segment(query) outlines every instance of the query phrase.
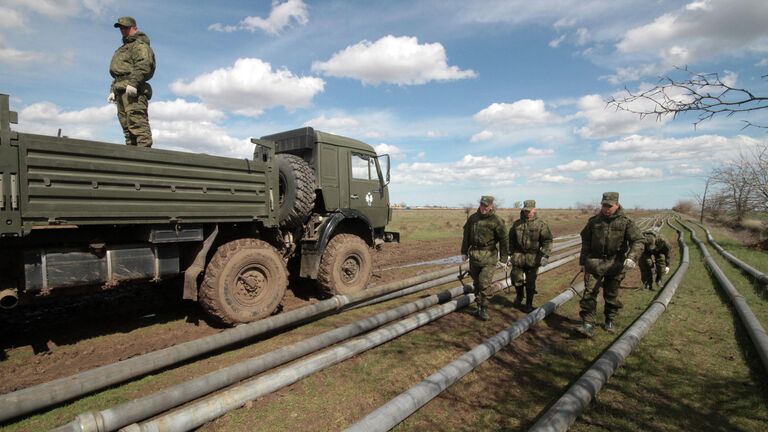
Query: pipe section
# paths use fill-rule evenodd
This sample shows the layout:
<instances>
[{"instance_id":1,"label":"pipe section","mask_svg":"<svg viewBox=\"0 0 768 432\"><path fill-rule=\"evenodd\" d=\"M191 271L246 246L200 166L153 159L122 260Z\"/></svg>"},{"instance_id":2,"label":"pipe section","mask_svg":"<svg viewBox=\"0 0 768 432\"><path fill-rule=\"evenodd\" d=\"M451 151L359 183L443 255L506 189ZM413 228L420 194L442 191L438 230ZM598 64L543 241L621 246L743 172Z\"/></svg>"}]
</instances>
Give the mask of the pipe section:
<instances>
[{"instance_id":1,"label":"pipe section","mask_svg":"<svg viewBox=\"0 0 768 432\"><path fill-rule=\"evenodd\" d=\"M399 395L348 428L348 432L386 431L391 429L475 368L488 359L539 321L543 319L557 308L572 298L575 293L583 291L584 286L581 282L574 288L570 288L505 329L485 341L405 392Z\"/></svg>"},{"instance_id":2,"label":"pipe section","mask_svg":"<svg viewBox=\"0 0 768 432\"><path fill-rule=\"evenodd\" d=\"M648 332L659 317L666 309L689 265L689 253L684 241L682 231L667 222L667 224L678 232L678 242L682 251L682 258L681 263L675 273L667 282L659 295L646 310L598 359L566 392L556 403L549 408L529 430L529 432L545 432L566 431L589 404L603 386Z\"/></svg>"},{"instance_id":3,"label":"pipe section","mask_svg":"<svg viewBox=\"0 0 768 432\"><path fill-rule=\"evenodd\" d=\"M700 249L705 261L705 265L715 277L730 299L738 315L746 329L759 355L765 370L768 371L768 335L760 322L749 307L744 298L727 278L709 253L705 245L698 239L694 230L689 226L684 223L680 222L691 234L691 237Z\"/></svg>"},{"instance_id":4,"label":"pipe section","mask_svg":"<svg viewBox=\"0 0 768 432\"><path fill-rule=\"evenodd\" d=\"M733 264L754 278L762 285L768 285L768 275L765 274L739 259L720 246L715 240L708 229L703 225L693 222L705 231L708 242L722 255Z\"/></svg>"},{"instance_id":5,"label":"pipe section","mask_svg":"<svg viewBox=\"0 0 768 432\"><path fill-rule=\"evenodd\" d=\"M249 339L266 333L316 319L331 312L337 312L348 304L379 296L439 277L456 273L456 267L436 271L371 288L349 296L338 295L318 303L226 330L219 333L82 372L78 374L34 386L6 394L0 396L0 422L50 406L148 373Z\"/></svg>"},{"instance_id":6,"label":"pipe section","mask_svg":"<svg viewBox=\"0 0 768 432\"><path fill-rule=\"evenodd\" d=\"M470 304L474 299L474 294L469 294L440 306L436 306L405 319L345 343L319 354L314 355L293 365L242 384L211 397L190 404L178 410L144 423L130 425L120 430L126 432L161 432L186 431L199 426L243 405L249 400L253 400L292 384L310 375L391 340Z\"/></svg>"},{"instance_id":7,"label":"pipe section","mask_svg":"<svg viewBox=\"0 0 768 432\"><path fill-rule=\"evenodd\" d=\"M11 309L17 306L19 301L17 289L13 288L14 289L5 289L0 292L0 308L5 309Z\"/></svg>"}]
</instances>

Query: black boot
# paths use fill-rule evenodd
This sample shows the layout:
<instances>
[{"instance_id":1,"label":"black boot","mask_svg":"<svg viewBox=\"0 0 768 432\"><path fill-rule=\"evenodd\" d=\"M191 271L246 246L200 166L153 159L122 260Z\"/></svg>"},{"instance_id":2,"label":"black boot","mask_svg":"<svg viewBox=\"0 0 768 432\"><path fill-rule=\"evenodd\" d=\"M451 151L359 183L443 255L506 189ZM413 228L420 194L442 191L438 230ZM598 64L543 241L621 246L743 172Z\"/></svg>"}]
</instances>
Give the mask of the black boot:
<instances>
[{"instance_id":1,"label":"black boot","mask_svg":"<svg viewBox=\"0 0 768 432\"><path fill-rule=\"evenodd\" d=\"M535 292L536 292L534 287L526 287L526 305L524 309L525 312L530 312L534 309L533 306L533 300Z\"/></svg>"},{"instance_id":2,"label":"black boot","mask_svg":"<svg viewBox=\"0 0 768 432\"><path fill-rule=\"evenodd\" d=\"M523 286L515 286L516 294L515 301L514 299L513 305L517 307L521 306L523 298Z\"/></svg>"}]
</instances>

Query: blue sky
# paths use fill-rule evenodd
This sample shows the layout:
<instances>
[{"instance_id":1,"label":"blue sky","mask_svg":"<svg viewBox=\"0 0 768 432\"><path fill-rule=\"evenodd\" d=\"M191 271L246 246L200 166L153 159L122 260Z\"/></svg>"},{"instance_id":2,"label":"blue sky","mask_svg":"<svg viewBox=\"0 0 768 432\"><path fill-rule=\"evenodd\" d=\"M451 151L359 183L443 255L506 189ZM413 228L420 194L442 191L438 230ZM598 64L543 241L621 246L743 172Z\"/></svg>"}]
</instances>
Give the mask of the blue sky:
<instances>
[{"instance_id":1,"label":"blue sky","mask_svg":"<svg viewBox=\"0 0 768 432\"><path fill-rule=\"evenodd\" d=\"M391 199L411 205L457 205L476 201L483 194L494 194L507 206L533 197L541 207L568 207L580 202L597 202L602 191L618 190L626 207L667 208L701 190L708 169L767 139L765 129L742 128L744 119L759 123L766 115L758 111L749 116L717 117L693 128L694 117L658 120L606 109L606 100L625 89L645 89L677 66L700 72L715 72L730 83L764 95L768 92L768 3L763 0L636 0L360 1L238 1L0 0L0 93L11 94L11 108L19 112L18 131L69 136L120 143L123 137L112 106L105 103L110 83L109 60L120 43L119 31L111 26L119 16L135 16L139 29L149 35L158 60L149 112L156 147L246 158L253 152L249 139L306 125L365 141L393 158Z\"/></svg>"}]
</instances>

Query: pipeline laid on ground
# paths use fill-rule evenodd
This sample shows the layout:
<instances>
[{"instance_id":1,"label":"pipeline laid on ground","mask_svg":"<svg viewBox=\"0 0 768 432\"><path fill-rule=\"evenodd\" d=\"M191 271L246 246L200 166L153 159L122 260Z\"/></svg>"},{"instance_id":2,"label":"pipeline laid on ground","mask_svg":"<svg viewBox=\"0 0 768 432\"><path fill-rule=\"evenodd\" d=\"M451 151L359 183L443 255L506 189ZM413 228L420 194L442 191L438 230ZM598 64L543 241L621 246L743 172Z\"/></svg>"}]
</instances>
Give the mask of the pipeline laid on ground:
<instances>
[{"instance_id":1,"label":"pipeline laid on ground","mask_svg":"<svg viewBox=\"0 0 768 432\"><path fill-rule=\"evenodd\" d=\"M679 284L682 280L689 265L689 250L684 240L682 231L678 228L673 226L667 221L668 225L677 231L679 245L682 252L682 257L680 265L674 274L666 283L663 290L647 309L598 359L548 410L541 415L536 423L530 428L528 432L562 432L567 430L595 397L616 370L620 366L667 308Z\"/></svg>"},{"instance_id":2,"label":"pipeline laid on ground","mask_svg":"<svg viewBox=\"0 0 768 432\"><path fill-rule=\"evenodd\" d=\"M525 317L518 320L512 325L488 339L408 390L402 393L348 428L349 432L387 431L395 426L496 353L526 331L533 325L543 319L557 308L572 298L577 293L583 291L584 287L583 282L574 287L570 287L562 293L533 311Z\"/></svg>"},{"instance_id":3,"label":"pipeline laid on ground","mask_svg":"<svg viewBox=\"0 0 768 432\"><path fill-rule=\"evenodd\" d=\"M697 237L694 229L684 223L680 222L691 234L691 238L698 246L705 260L705 264L718 281L720 285L725 291L728 296L752 341L760 357L765 370L768 371L768 335L763 327L748 305L744 297L740 294L718 266L708 251L706 247Z\"/></svg>"},{"instance_id":4,"label":"pipeline laid on ground","mask_svg":"<svg viewBox=\"0 0 768 432\"><path fill-rule=\"evenodd\" d=\"M102 432L115 430L136 421L142 420L176 406L287 362L381 325L387 322L444 301L466 292L468 288L462 284L450 289L416 301L308 339L276 350L163 390L139 399L97 412L91 412L80 414L71 422L54 430L58 432ZM572 254L541 268L540 273L546 272L574 260L576 255ZM456 275L435 279L432 283L444 284L456 280ZM418 285L392 294L405 295L402 291L413 291ZM420 290L427 289L421 286Z\"/></svg>"},{"instance_id":5,"label":"pipeline laid on ground","mask_svg":"<svg viewBox=\"0 0 768 432\"><path fill-rule=\"evenodd\" d=\"M768 275L756 269L728 252L717 243L707 228L701 224L693 222L705 231L708 242L722 255L733 264L754 278L761 284L768 285Z\"/></svg>"}]
</instances>

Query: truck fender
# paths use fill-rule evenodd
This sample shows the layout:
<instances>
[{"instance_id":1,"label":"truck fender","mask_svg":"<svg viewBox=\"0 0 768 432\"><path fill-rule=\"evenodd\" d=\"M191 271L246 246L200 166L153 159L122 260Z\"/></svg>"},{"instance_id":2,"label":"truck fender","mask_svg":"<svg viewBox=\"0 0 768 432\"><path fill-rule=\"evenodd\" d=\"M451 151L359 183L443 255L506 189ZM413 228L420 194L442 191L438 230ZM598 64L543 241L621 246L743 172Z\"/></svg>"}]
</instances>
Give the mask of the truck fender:
<instances>
[{"instance_id":1,"label":"truck fender","mask_svg":"<svg viewBox=\"0 0 768 432\"><path fill-rule=\"evenodd\" d=\"M373 246L373 230L371 222L369 218L363 214L353 209L342 209L337 212L332 214L325 219L318 228L317 240L302 242L300 277L305 277L316 280L322 255L330 240L338 231L339 225L343 222L348 222L351 220L356 220L362 222L366 227L364 235L359 236L370 246Z\"/></svg>"},{"instance_id":2,"label":"truck fender","mask_svg":"<svg viewBox=\"0 0 768 432\"><path fill-rule=\"evenodd\" d=\"M218 224L216 224L211 232L202 243L199 244L199 249L193 262L184 272L184 278L183 299L197 301L198 297L198 290L197 277L205 268L207 255L211 248L218 234Z\"/></svg>"}]
</instances>

